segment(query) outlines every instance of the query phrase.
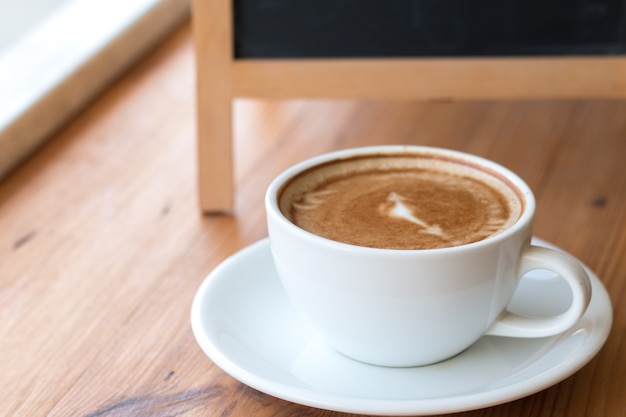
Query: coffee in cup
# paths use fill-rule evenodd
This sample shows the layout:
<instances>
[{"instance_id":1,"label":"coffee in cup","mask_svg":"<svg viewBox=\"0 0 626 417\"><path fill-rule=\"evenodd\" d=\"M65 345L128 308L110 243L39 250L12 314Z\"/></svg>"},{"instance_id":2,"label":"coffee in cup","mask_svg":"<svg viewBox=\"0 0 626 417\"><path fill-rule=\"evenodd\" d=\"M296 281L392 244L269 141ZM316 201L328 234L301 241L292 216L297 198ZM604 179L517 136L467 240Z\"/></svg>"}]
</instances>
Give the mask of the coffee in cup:
<instances>
[{"instance_id":1,"label":"coffee in cup","mask_svg":"<svg viewBox=\"0 0 626 417\"><path fill-rule=\"evenodd\" d=\"M543 337L563 333L582 317L591 297L590 281L584 269L574 258L561 252L531 244L535 202L532 192L522 179L506 168L480 157L445 149L411 146L379 146L344 150L315 157L295 165L277 176L267 190L265 204L272 257L282 284L290 300L330 347L355 360L382 366L415 366L435 363L457 355L484 335L515 337ZM568 285L572 301L568 310L553 317L523 317L509 312L507 308L523 275L534 269L548 269L558 274Z\"/></svg>"},{"instance_id":2,"label":"coffee in cup","mask_svg":"<svg viewBox=\"0 0 626 417\"><path fill-rule=\"evenodd\" d=\"M488 172L476 165L451 160L426 154L364 155L329 162L302 172L285 184L278 195L280 211L297 226L319 236L345 243L360 246L391 249L430 249L463 245L481 240L507 229L518 220L524 205L523 198L506 178L494 172Z\"/></svg>"}]
</instances>

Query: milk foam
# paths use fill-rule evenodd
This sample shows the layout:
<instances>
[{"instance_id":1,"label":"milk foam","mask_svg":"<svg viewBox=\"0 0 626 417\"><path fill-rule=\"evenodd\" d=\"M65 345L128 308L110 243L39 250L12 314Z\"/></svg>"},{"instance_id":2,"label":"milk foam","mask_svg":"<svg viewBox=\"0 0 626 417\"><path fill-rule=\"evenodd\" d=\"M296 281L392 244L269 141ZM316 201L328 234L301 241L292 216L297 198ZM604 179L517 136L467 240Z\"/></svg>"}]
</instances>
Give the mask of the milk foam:
<instances>
[{"instance_id":1,"label":"milk foam","mask_svg":"<svg viewBox=\"0 0 626 417\"><path fill-rule=\"evenodd\" d=\"M383 217L392 218L396 218L405 220L422 227L421 232L440 236L445 239L445 234L438 225L430 225L417 217L414 212L415 211L407 201L407 199L393 190L388 196L385 203L379 204L379 210Z\"/></svg>"},{"instance_id":2,"label":"milk foam","mask_svg":"<svg viewBox=\"0 0 626 417\"><path fill-rule=\"evenodd\" d=\"M497 175L463 161L446 160L425 155L409 155L386 155L361 157L329 163L301 174L284 187L279 198L280 210L299 227L326 238L362 246L401 249L418 249L456 246L480 240L509 228L521 216L523 200L508 183Z\"/></svg>"}]
</instances>

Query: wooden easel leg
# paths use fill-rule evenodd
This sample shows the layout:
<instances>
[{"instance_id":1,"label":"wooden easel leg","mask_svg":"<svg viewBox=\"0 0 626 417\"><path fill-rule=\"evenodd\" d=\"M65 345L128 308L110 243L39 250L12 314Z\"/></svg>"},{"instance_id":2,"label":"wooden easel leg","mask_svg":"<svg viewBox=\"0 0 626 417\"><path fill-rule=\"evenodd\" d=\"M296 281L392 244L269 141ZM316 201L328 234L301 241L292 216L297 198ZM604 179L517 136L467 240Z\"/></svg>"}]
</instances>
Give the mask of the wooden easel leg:
<instances>
[{"instance_id":1,"label":"wooden easel leg","mask_svg":"<svg viewBox=\"0 0 626 417\"><path fill-rule=\"evenodd\" d=\"M232 103L230 99L225 101L213 98L214 104L205 106L199 106L198 116L198 135L197 139L199 200L202 211L208 214L213 214L229 212L233 210L234 192L232 138Z\"/></svg>"},{"instance_id":2,"label":"wooden easel leg","mask_svg":"<svg viewBox=\"0 0 626 417\"><path fill-rule=\"evenodd\" d=\"M196 55L197 107L197 147L199 202L203 213L222 213L232 211L233 207L234 184L232 140L232 65L233 59L232 36L232 3L225 0L192 0L194 39Z\"/></svg>"}]
</instances>

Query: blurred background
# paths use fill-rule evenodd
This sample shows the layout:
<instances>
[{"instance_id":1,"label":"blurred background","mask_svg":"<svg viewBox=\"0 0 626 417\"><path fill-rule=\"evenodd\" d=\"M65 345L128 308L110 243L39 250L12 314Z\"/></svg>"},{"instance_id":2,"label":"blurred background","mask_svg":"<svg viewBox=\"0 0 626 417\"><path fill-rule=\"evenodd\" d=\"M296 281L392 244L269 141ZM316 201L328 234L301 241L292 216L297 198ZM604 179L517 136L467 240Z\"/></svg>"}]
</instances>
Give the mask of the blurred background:
<instances>
[{"instance_id":1,"label":"blurred background","mask_svg":"<svg viewBox=\"0 0 626 417\"><path fill-rule=\"evenodd\" d=\"M189 0L0 0L0 179L42 144L54 132L106 87L189 16Z\"/></svg>"}]
</instances>

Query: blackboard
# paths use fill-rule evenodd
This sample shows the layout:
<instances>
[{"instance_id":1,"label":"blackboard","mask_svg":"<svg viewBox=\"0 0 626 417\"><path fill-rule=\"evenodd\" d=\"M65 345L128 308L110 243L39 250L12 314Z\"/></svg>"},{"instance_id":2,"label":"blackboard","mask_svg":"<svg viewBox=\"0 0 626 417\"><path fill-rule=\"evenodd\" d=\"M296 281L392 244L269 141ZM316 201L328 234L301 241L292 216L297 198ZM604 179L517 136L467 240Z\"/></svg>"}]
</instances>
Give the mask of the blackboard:
<instances>
[{"instance_id":1,"label":"blackboard","mask_svg":"<svg viewBox=\"0 0 626 417\"><path fill-rule=\"evenodd\" d=\"M233 4L234 56L239 59L256 58L416 57L434 57L606 55L618 55L626 53L626 0L235 0Z\"/></svg>"}]
</instances>

